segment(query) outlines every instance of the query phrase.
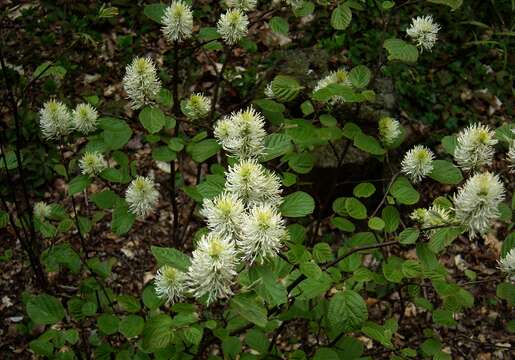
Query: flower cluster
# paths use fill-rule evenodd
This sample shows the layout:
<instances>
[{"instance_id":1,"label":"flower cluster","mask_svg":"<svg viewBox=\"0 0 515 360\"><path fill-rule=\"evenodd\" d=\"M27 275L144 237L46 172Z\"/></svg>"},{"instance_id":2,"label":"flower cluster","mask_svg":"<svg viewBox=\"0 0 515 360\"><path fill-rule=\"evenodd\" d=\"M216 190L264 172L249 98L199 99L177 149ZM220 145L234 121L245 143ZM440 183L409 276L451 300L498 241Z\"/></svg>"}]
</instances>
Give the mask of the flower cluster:
<instances>
[{"instance_id":1,"label":"flower cluster","mask_svg":"<svg viewBox=\"0 0 515 360\"><path fill-rule=\"evenodd\" d=\"M83 175L87 175L92 177L97 175L107 168L107 163L104 158L102 154L98 152L85 152L81 159L79 161L79 166Z\"/></svg>"},{"instance_id":2,"label":"flower cluster","mask_svg":"<svg viewBox=\"0 0 515 360\"><path fill-rule=\"evenodd\" d=\"M239 41L247 34L249 22L247 15L238 9L230 9L224 14L222 14L217 24L217 29L218 33L222 36L223 40L229 45L235 45Z\"/></svg>"},{"instance_id":3,"label":"flower cluster","mask_svg":"<svg viewBox=\"0 0 515 360\"><path fill-rule=\"evenodd\" d=\"M381 140L385 146L392 146L402 133L401 131L401 127L400 123L396 120L392 118L388 117L384 117L379 120L379 134Z\"/></svg>"},{"instance_id":4,"label":"flower cluster","mask_svg":"<svg viewBox=\"0 0 515 360\"><path fill-rule=\"evenodd\" d=\"M72 118L69 110L66 105L61 102L53 100L50 100L45 103L43 107L39 112L40 116L40 126L43 137L52 140L70 134L73 130Z\"/></svg>"},{"instance_id":5,"label":"flower cluster","mask_svg":"<svg viewBox=\"0 0 515 360\"><path fill-rule=\"evenodd\" d=\"M463 169L468 171L473 170L478 170L480 167L491 164L495 151L494 146L497 142L494 132L484 125L478 124L473 124L459 133L458 135L456 148L454 154L455 161Z\"/></svg>"},{"instance_id":6,"label":"flower cluster","mask_svg":"<svg viewBox=\"0 0 515 360\"><path fill-rule=\"evenodd\" d=\"M348 72L343 68L336 71L333 71L323 78L318 81L314 88L313 92L316 92L325 88L330 85L334 84L338 84L350 87L352 86L349 76ZM330 103L343 103L344 101L343 97L339 96L333 96Z\"/></svg>"},{"instance_id":7,"label":"flower cluster","mask_svg":"<svg viewBox=\"0 0 515 360\"><path fill-rule=\"evenodd\" d=\"M215 129L215 135L224 148L234 154L239 161L229 168L226 174L225 190L213 199L205 199L200 213L206 220L209 232L201 238L194 252L191 264L187 272L187 292L197 298L205 298L208 304L218 299L230 296L232 292L231 287L237 274L236 267L242 262L251 264L255 262L262 263L276 256L288 237L285 222L280 213L279 206L282 202L280 179L255 159L263 152L265 132L263 117L253 109L232 113L228 118L219 121ZM172 301L177 298L168 296L164 286L160 285L161 289L160 294Z\"/></svg>"},{"instance_id":8,"label":"flower cluster","mask_svg":"<svg viewBox=\"0 0 515 360\"><path fill-rule=\"evenodd\" d=\"M500 261L499 259L499 264L500 270L506 273L507 277L507 278L511 283L515 284L515 248L512 248Z\"/></svg>"},{"instance_id":9,"label":"flower cluster","mask_svg":"<svg viewBox=\"0 0 515 360\"><path fill-rule=\"evenodd\" d=\"M413 19L410 27L406 31L409 36L414 39L418 47L420 47L422 51L425 50L431 50L435 44L437 40L437 35L440 28L438 24L434 22L432 16L428 15L429 16L418 17Z\"/></svg>"},{"instance_id":10,"label":"flower cluster","mask_svg":"<svg viewBox=\"0 0 515 360\"><path fill-rule=\"evenodd\" d=\"M257 5L257 0L226 0L225 2L227 6L227 7L232 8L238 9L244 12L254 11Z\"/></svg>"},{"instance_id":11,"label":"flower cluster","mask_svg":"<svg viewBox=\"0 0 515 360\"><path fill-rule=\"evenodd\" d=\"M456 219L468 229L469 233L472 238L477 234L483 234L487 232L493 221L499 218L500 214L498 207L500 203L504 200L505 192L504 187L498 175L488 172L476 174L468 179L453 198L455 215Z\"/></svg>"},{"instance_id":12,"label":"flower cluster","mask_svg":"<svg viewBox=\"0 0 515 360\"><path fill-rule=\"evenodd\" d=\"M33 211L34 217L40 220L43 220L50 217L52 212L52 207L45 202L41 201L34 204L34 208Z\"/></svg>"},{"instance_id":13,"label":"flower cluster","mask_svg":"<svg viewBox=\"0 0 515 360\"><path fill-rule=\"evenodd\" d=\"M417 183L421 181L425 177L431 173L433 169L433 162L434 156L433 152L424 146L418 145L412 149L407 152L404 157L401 164L401 172L406 175L410 178L412 182Z\"/></svg>"},{"instance_id":14,"label":"flower cluster","mask_svg":"<svg viewBox=\"0 0 515 360\"><path fill-rule=\"evenodd\" d=\"M207 116L210 110L211 106L211 100L202 94L201 93L197 93L191 95L184 103L183 108L183 112L188 118L192 120L196 120L201 119Z\"/></svg>"},{"instance_id":15,"label":"flower cluster","mask_svg":"<svg viewBox=\"0 0 515 360\"><path fill-rule=\"evenodd\" d=\"M157 70L151 58L135 58L126 68L126 72L122 82L124 89L128 95L132 109L136 110L146 105L154 103L157 98L161 88L161 83L157 76Z\"/></svg>"},{"instance_id":16,"label":"flower cluster","mask_svg":"<svg viewBox=\"0 0 515 360\"><path fill-rule=\"evenodd\" d=\"M180 1L175 1L168 7L166 9L162 18L163 27L162 31L166 39L171 42L182 41L191 37L192 36L193 20L193 14L190 6L183 1L179 0Z\"/></svg>"},{"instance_id":17,"label":"flower cluster","mask_svg":"<svg viewBox=\"0 0 515 360\"><path fill-rule=\"evenodd\" d=\"M130 183L130 184L126 191L126 201L129 206L129 210L134 214L140 217L145 217L152 213L156 206L159 198L159 193L156 189L154 182L150 178L139 176Z\"/></svg>"},{"instance_id":18,"label":"flower cluster","mask_svg":"<svg viewBox=\"0 0 515 360\"><path fill-rule=\"evenodd\" d=\"M74 127L80 132L86 135L96 130L98 123L98 113L96 109L89 104L83 103L82 104L78 104L72 113L72 119Z\"/></svg>"},{"instance_id":19,"label":"flower cluster","mask_svg":"<svg viewBox=\"0 0 515 360\"><path fill-rule=\"evenodd\" d=\"M264 117L250 107L243 111L234 112L229 116L217 122L214 131L215 136L224 149L240 159L246 159L261 156L264 151L264 142L266 134L264 127Z\"/></svg>"},{"instance_id":20,"label":"flower cluster","mask_svg":"<svg viewBox=\"0 0 515 360\"><path fill-rule=\"evenodd\" d=\"M185 273L169 265L165 265L159 269L154 280L155 287L155 291L158 296L166 299L168 303L173 303L177 301L181 301L183 299L187 284L186 283L187 277Z\"/></svg>"},{"instance_id":21,"label":"flower cluster","mask_svg":"<svg viewBox=\"0 0 515 360\"><path fill-rule=\"evenodd\" d=\"M434 204L430 208L426 209L421 208L414 210L410 216L411 219L417 222L421 225L422 230L426 230L426 233L430 235L436 231L435 227L443 226L451 224L453 220L452 214L450 210L439 205Z\"/></svg>"}]
</instances>

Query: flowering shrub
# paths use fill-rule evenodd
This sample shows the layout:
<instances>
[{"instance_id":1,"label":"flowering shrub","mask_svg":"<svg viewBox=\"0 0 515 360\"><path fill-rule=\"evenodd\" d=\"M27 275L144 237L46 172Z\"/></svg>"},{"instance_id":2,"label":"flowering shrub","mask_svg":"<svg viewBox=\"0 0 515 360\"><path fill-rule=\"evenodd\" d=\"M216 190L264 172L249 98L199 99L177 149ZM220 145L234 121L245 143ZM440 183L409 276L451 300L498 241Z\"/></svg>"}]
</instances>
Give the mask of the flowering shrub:
<instances>
[{"instance_id":1,"label":"flowering shrub","mask_svg":"<svg viewBox=\"0 0 515 360\"><path fill-rule=\"evenodd\" d=\"M459 319L478 304L470 287L481 274L463 264L458 272L448 267L447 254L457 241L466 246L485 246L485 240L494 235L502 241L498 259L496 300L510 307L515 303L515 236L512 229L515 135L513 123L473 123L437 139L415 139L406 126L407 117L383 104L384 93L377 85L396 70L425 65L447 35L434 12L459 11L462 1L430 0L411 18L398 15L414 2L372 1L225 1L215 4L179 0L168 4L145 4L143 14L155 23L148 27L164 40L164 52L135 53L118 79L125 96L123 113L112 114L96 97L83 104L63 95L44 98L37 117L42 142L58 156L53 169L66 183L68 201L35 202L28 214L6 200L2 217L20 240L36 274L38 293L25 296L26 330L41 324L45 331L31 339L30 350L39 356L52 358L181 359L353 359L384 354L394 359L415 358L451 359L457 354L445 346L445 337L430 327L422 329L423 338L405 339L398 335L404 328L409 305L429 317L432 327L457 329ZM316 33L309 34L310 23L324 24L322 31L336 43L350 30L374 28L381 47L370 56L331 59L325 70L280 66L280 61L292 64L297 60L275 51L270 58L260 52L265 45L274 50L287 40L292 48L321 47ZM145 233L145 243L156 260L147 264L145 286L138 295L117 285L111 271L117 260L96 254L92 246L99 231L108 231L125 243L138 231L159 223L170 235ZM56 272L75 275L79 285L63 297L47 275ZM3 151L6 175L15 168L23 174L21 157L9 168ZM360 158L359 174L351 174L346 166ZM514 329L513 320L501 316L502 327ZM134 142L144 142L147 153L134 151ZM368 174L366 167L375 163L380 173ZM333 168L328 180L320 169ZM508 353L510 345L500 344L497 348ZM380 348L376 353L367 352L364 346ZM365 22L366 17L377 17L380 21ZM347 52L355 51L352 39Z\"/></svg>"}]
</instances>

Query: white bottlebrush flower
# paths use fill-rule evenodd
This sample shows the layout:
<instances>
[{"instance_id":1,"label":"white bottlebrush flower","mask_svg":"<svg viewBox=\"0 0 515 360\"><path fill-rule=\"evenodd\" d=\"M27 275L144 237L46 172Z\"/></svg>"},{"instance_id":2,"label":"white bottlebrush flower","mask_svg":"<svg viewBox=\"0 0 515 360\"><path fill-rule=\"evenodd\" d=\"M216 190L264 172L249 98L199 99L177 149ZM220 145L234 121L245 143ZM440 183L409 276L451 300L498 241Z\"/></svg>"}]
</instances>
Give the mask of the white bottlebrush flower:
<instances>
[{"instance_id":1,"label":"white bottlebrush flower","mask_svg":"<svg viewBox=\"0 0 515 360\"><path fill-rule=\"evenodd\" d=\"M159 193L156 189L153 181L147 177L137 176L130 184L126 191L126 200L129 206L129 210L134 214L140 217L144 217L152 213L156 206L158 201Z\"/></svg>"},{"instance_id":2,"label":"white bottlebrush flower","mask_svg":"<svg viewBox=\"0 0 515 360\"><path fill-rule=\"evenodd\" d=\"M35 217L40 220L43 220L50 217L52 210L51 206L46 203L46 202L41 201L36 203L35 202L33 211L34 217Z\"/></svg>"},{"instance_id":3,"label":"white bottlebrush flower","mask_svg":"<svg viewBox=\"0 0 515 360\"><path fill-rule=\"evenodd\" d=\"M248 12L253 10L256 8L257 4L257 0L226 0L225 2L228 8L235 8L240 10L244 12Z\"/></svg>"},{"instance_id":4,"label":"white bottlebrush flower","mask_svg":"<svg viewBox=\"0 0 515 360\"><path fill-rule=\"evenodd\" d=\"M171 42L180 41L190 38L192 36L193 20L193 14L190 6L181 0L172 2L170 6L166 8L162 20L163 26L162 31L167 40Z\"/></svg>"},{"instance_id":5,"label":"white bottlebrush flower","mask_svg":"<svg viewBox=\"0 0 515 360\"><path fill-rule=\"evenodd\" d=\"M469 178L463 186L459 190L453 199L456 220L468 228L469 233L472 238L477 234L485 234L491 226L493 221L499 218L500 214L498 207L503 200L505 195L504 187L498 175L487 172L483 173L479 173Z\"/></svg>"},{"instance_id":6,"label":"white bottlebrush flower","mask_svg":"<svg viewBox=\"0 0 515 360\"><path fill-rule=\"evenodd\" d=\"M430 174L433 169L433 162L434 156L433 152L424 146L418 145L412 149L407 152L404 157L401 164L401 172L409 177L413 183L418 183L425 177Z\"/></svg>"},{"instance_id":7,"label":"white bottlebrush flower","mask_svg":"<svg viewBox=\"0 0 515 360\"><path fill-rule=\"evenodd\" d=\"M94 152L85 152L82 157L79 161L79 166L83 175L87 175L92 177L97 175L107 168L107 163L102 154L96 151Z\"/></svg>"},{"instance_id":8,"label":"white bottlebrush flower","mask_svg":"<svg viewBox=\"0 0 515 360\"><path fill-rule=\"evenodd\" d=\"M89 134L97 129L98 121L98 112L94 107L89 104L84 103L76 106L72 113L72 118L75 129L84 134Z\"/></svg>"},{"instance_id":9,"label":"white bottlebrush flower","mask_svg":"<svg viewBox=\"0 0 515 360\"><path fill-rule=\"evenodd\" d=\"M197 94L193 94L185 101L183 109L184 114L191 120L195 120L203 118L207 116L210 110L211 106L211 100L200 93L195 93Z\"/></svg>"},{"instance_id":10,"label":"white bottlebrush flower","mask_svg":"<svg viewBox=\"0 0 515 360\"><path fill-rule=\"evenodd\" d=\"M401 127L400 123L396 120L392 118L388 117L384 117L379 120L379 132L381 140L385 146L391 146L398 139L401 134Z\"/></svg>"},{"instance_id":11,"label":"white bottlebrush flower","mask_svg":"<svg viewBox=\"0 0 515 360\"><path fill-rule=\"evenodd\" d=\"M461 168L468 171L471 170L478 170L480 167L491 164L495 153L494 145L498 142L495 138L495 133L487 126L479 124L473 124L459 133L457 139L457 143L454 154L454 159Z\"/></svg>"},{"instance_id":12,"label":"white bottlebrush flower","mask_svg":"<svg viewBox=\"0 0 515 360\"><path fill-rule=\"evenodd\" d=\"M154 282L155 293L161 298L166 299L167 303L174 304L174 303L182 300L186 291L186 283L187 277L185 273L169 265L163 265L157 272Z\"/></svg>"},{"instance_id":13,"label":"white bottlebrush flower","mask_svg":"<svg viewBox=\"0 0 515 360\"><path fill-rule=\"evenodd\" d=\"M318 81L314 88L313 92L316 92L330 85L334 84L338 84L350 87L352 86L348 72L342 68L338 70L330 72L328 75ZM343 103L344 99L340 96L333 96L331 100L332 103Z\"/></svg>"},{"instance_id":14,"label":"white bottlebrush flower","mask_svg":"<svg viewBox=\"0 0 515 360\"><path fill-rule=\"evenodd\" d=\"M264 94L265 96L270 99L274 99L275 97L275 95L272 86L272 82L271 82L265 87Z\"/></svg>"},{"instance_id":15,"label":"white bottlebrush flower","mask_svg":"<svg viewBox=\"0 0 515 360\"><path fill-rule=\"evenodd\" d=\"M429 16L417 17L413 19L410 27L406 31L409 36L414 39L418 47L420 47L422 51L425 50L431 50L435 44L437 40L437 35L441 27L433 20L432 16L428 15Z\"/></svg>"},{"instance_id":16,"label":"white bottlebrush flower","mask_svg":"<svg viewBox=\"0 0 515 360\"><path fill-rule=\"evenodd\" d=\"M253 159L248 159L240 162L229 168L229 170L226 174L226 190L241 199L246 206L250 207L264 203L268 203L274 206L279 206L282 200L280 195L282 191L280 181L278 177Z\"/></svg>"},{"instance_id":17,"label":"white bottlebrush flower","mask_svg":"<svg viewBox=\"0 0 515 360\"><path fill-rule=\"evenodd\" d=\"M265 204L252 207L249 212L244 218L242 229L242 234L240 238L237 242L238 248L242 255L243 260L253 263L256 259L258 263L262 263L267 259L273 258L278 252L289 235L285 227L284 220L278 212L275 207Z\"/></svg>"},{"instance_id":18,"label":"white bottlebrush flower","mask_svg":"<svg viewBox=\"0 0 515 360\"><path fill-rule=\"evenodd\" d=\"M239 41L247 34L249 22L247 15L238 9L229 9L224 15L223 13L217 23L217 29L218 33L222 36L223 40L229 45L234 45Z\"/></svg>"},{"instance_id":19,"label":"white bottlebrush flower","mask_svg":"<svg viewBox=\"0 0 515 360\"><path fill-rule=\"evenodd\" d=\"M246 110L233 113L227 118L221 120L215 125L214 134L218 141L225 150L242 159L257 157L262 155L265 148L264 143L266 135L264 128L264 117L250 106Z\"/></svg>"},{"instance_id":20,"label":"white bottlebrush flower","mask_svg":"<svg viewBox=\"0 0 515 360\"><path fill-rule=\"evenodd\" d=\"M515 248L512 248L503 258L499 260L499 267L502 272L506 273L507 277L509 281L515 284Z\"/></svg>"},{"instance_id":21,"label":"white bottlebrush flower","mask_svg":"<svg viewBox=\"0 0 515 360\"><path fill-rule=\"evenodd\" d=\"M200 214L205 217L209 229L214 232L225 238L233 239L237 238L241 230L241 223L243 219L243 215L245 210L243 204L236 195L225 192L213 199L205 199Z\"/></svg>"},{"instance_id":22,"label":"white bottlebrush flower","mask_svg":"<svg viewBox=\"0 0 515 360\"><path fill-rule=\"evenodd\" d=\"M127 92L131 105L132 109L136 110L146 105L154 103L158 96L161 87L161 83L157 76L157 71L151 58L135 58L130 65L126 66L126 72L123 81L124 90Z\"/></svg>"},{"instance_id":23,"label":"white bottlebrush flower","mask_svg":"<svg viewBox=\"0 0 515 360\"><path fill-rule=\"evenodd\" d=\"M515 172L515 140L512 140L510 144L508 153L507 154L508 168L509 168L511 172Z\"/></svg>"},{"instance_id":24,"label":"white bottlebrush flower","mask_svg":"<svg viewBox=\"0 0 515 360\"><path fill-rule=\"evenodd\" d=\"M61 102L53 100L50 100L45 103L43 107L39 112L40 118L40 126L43 137L47 139L56 139L62 136L68 135L73 129L73 125L71 115L66 105Z\"/></svg>"},{"instance_id":25,"label":"white bottlebrush flower","mask_svg":"<svg viewBox=\"0 0 515 360\"><path fill-rule=\"evenodd\" d=\"M188 278L189 288L191 292L197 299L207 295L207 301L208 305L218 299L227 297L232 295L231 287L237 274L236 270L237 262L236 250L232 241L212 232L204 236L200 239L196 249L192 255L192 261L188 271Z\"/></svg>"},{"instance_id":26,"label":"white bottlebrush flower","mask_svg":"<svg viewBox=\"0 0 515 360\"><path fill-rule=\"evenodd\" d=\"M429 234L435 233L436 229L429 229L438 226L449 225L453 222L452 215L450 210L438 205L433 205L427 209L420 208L413 211L410 217L412 220L416 221L421 224L422 230L427 229Z\"/></svg>"}]
</instances>

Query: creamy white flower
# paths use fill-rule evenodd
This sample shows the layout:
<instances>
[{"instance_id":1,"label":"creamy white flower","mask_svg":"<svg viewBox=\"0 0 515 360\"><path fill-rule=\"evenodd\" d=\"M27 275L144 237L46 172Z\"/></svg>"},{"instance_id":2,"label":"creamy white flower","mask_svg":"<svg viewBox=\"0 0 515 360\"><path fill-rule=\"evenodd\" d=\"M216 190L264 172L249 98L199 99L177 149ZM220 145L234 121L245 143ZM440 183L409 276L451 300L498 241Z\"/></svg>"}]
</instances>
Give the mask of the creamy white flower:
<instances>
[{"instance_id":1,"label":"creamy white flower","mask_svg":"<svg viewBox=\"0 0 515 360\"><path fill-rule=\"evenodd\" d=\"M232 240L237 238L241 230L241 222L242 222L245 209L243 204L236 195L225 192L211 200L212 199L205 199L200 214L206 218L208 228L222 237L227 238Z\"/></svg>"},{"instance_id":2,"label":"creamy white flower","mask_svg":"<svg viewBox=\"0 0 515 360\"><path fill-rule=\"evenodd\" d=\"M304 2L304 0L285 0L285 3L292 7L293 9L297 9L303 6Z\"/></svg>"},{"instance_id":3,"label":"creamy white flower","mask_svg":"<svg viewBox=\"0 0 515 360\"><path fill-rule=\"evenodd\" d=\"M204 236L200 239L196 249L192 255L192 261L188 271L188 282L189 288L194 297L199 298L207 295L207 301L208 305L220 298L225 298L233 294L231 287L237 274L236 270L237 262L236 250L232 241L212 232Z\"/></svg>"},{"instance_id":4,"label":"creamy white flower","mask_svg":"<svg viewBox=\"0 0 515 360\"><path fill-rule=\"evenodd\" d=\"M67 135L73 131L73 125L71 115L66 105L61 102L53 100L48 100L39 112L40 118L40 126L43 137L47 139L55 139Z\"/></svg>"},{"instance_id":5,"label":"creamy white flower","mask_svg":"<svg viewBox=\"0 0 515 360\"><path fill-rule=\"evenodd\" d=\"M234 8L238 9L244 12L248 12L253 10L256 8L257 4L257 0L226 0L225 2L227 6L227 7Z\"/></svg>"},{"instance_id":6,"label":"creamy white flower","mask_svg":"<svg viewBox=\"0 0 515 360\"><path fill-rule=\"evenodd\" d=\"M450 210L445 208L438 205L433 205L427 209L420 208L413 211L410 217L412 220L416 221L421 224L422 230L427 229L426 234L433 234L437 229L429 229L436 226L451 225L453 222L452 215Z\"/></svg>"},{"instance_id":7,"label":"creamy white flower","mask_svg":"<svg viewBox=\"0 0 515 360\"><path fill-rule=\"evenodd\" d=\"M203 118L207 116L210 110L211 106L211 100L200 93L196 93L191 95L185 102L183 107L183 111L186 116L191 120L195 120Z\"/></svg>"},{"instance_id":8,"label":"creamy white flower","mask_svg":"<svg viewBox=\"0 0 515 360\"><path fill-rule=\"evenodd\" d=\"M161 298L166 299L167 303L174 304L174 303L182 300L187 289L186 280L187 282L187 275L183 272L169 265L163 265L157 272L154 282L155 293Z\"/></svg>"},{"instance_id":9,"label":"creamy white flower","mask_svg":"<svg viewBox=\"0 0 515 360\"><path fill-rule=\"evenodd\" d=\"M473 124L459 133L457 139L457 143L454 154L454 159L461 168L465 170L478 170L480 167L491 164L495 153L494 145L498 142L495 138L495 133L487 126L479 124Z\"/></svg>"},{"instance_id":10,"label":"creamy white flower","mask_svg":"<svg viewBox=\"0 0 515 360\"><path fill-rule=\"evenodd\" d=\"M401 134L401 127L400 123L396 120L392 118L388 117L384 117L379 120L379 132L381 140L385 146L390 146L398 139Z\"/></svg>"},{"instance_id":11,"label":"creamy white flower","mask_svg":"<svg viewBox=\"0 0 515 360\"><path fill-rule=\"evenodd\" d=\"M270 99L274 99L275 97L275 95L272 86L272 82L271 82L265 87L264 94L265 96Z\"/></svg>"},{"instance_id":12,"label":"creamy white flower","mask_svg":"<svg viewBox=\"0 0 515 360\"><path fill-rule=\"evenodd\" d=\"M97 175L107 168L107 163L102 154L96 151L94 152L85 152L82 157L79 161L79 166L83 175L87 175L92 177Z\"/></svg>"},{"instance_id":13,"label":"creamy white flower","mask_svg":"<svg viewBox=\"0 0 515 360\"><path fill-rule=\"evenodd\" d=\"M217 29L218 33L222 36L223 40L229 45L234 45L239 41L246 35L248 31L247 26L248 28L249 23L247 15L238 9L230 9L224 14L222 14L217 24Z\"/></svg>"},{"instance_id":14,"label":"creamy white flower","mask_svg":"<svg viewBox=\"0 0 515 360\"><path fill-rule=\"evenodd\" d=\"M318 81L313 91L316 92L327 87L328 86L334 84L338 84L350 87L352 86L348 72L342 68L338 70L330 72L327 76ZM340 96L333 96L330 102L335 103L343 103L345 100Z\"/></svg>"},{"instance_id":15,"label":"creamy white flower","mask_svg":"<svg viewBox=\"0 0 515 360\"><path fill-rule=\"evenodd\" d=\"M233 113L227 118L221 120L215 125L214 134L218 141L225 150L242 159L257 157L262 155L265 148L264 143L266 135L264 128L264 117L250 106L245 111L241 111Z\"/></svg>"},{"instance_id":16,"label":"creamy white flower","mask_svg":"<svg viewBox=\"0 0 515 360\"><path fill-rule=\"evenodd\" d=\"M510 282L515 284L515 248L512 248L505 256L505 257L499 260L499 266L501 271L505 273L506 273L507 277Z\"/></svg>"},{"instance_id":17,"label":"creamy white flower","mask_svg":"<svg viewBox=\"0 0 515 360\"><path fill-rule=\"evenodd\" d=\"M126 72L123 81L124 90L127 92L131 105L132 109L138 109L146 105L154 104L161 88L161 83L157 76L157 71L151 58L135 58L130 65L126 66Z\"/></svg>"},{"instance_id":18,"label":"creamy white flower","mask_svg":"<svg viewBox=\"0 0 515 360\"><path fill-rule=\"evenodd\" d=\"M152 213L156 206L158 201L159 193L156 189L154 182L150 178L139 176L130 183L130 184L126 191L126 200L129 206L129 210L134 214L140 217L145 217L151 213Z\"/></svg>"},{"instance_id":19,"label":"creamy white flower","mask_svg":"<svg viewBox=\"0 0 515 360\"><path fill-rule=\"evenodd\" d=\"M424 146L418 145L412 149L407 152L404 157L401 164L401 172L409 177L413 183L418 183L425 177L430 174L433 169L433 163L434 156L433 152Z\"/></svg>"},{"instance_id":20,"label":"creamy white flower","mask_svg":"<svg viewBox=\"0 0 515 360\"><path fill-rule=\"evenodd\" d=\"M288 237L288 233L286 229L284 220L278 212L275 207L268 204L263 204L251 208L249 212L244 218L242 226L242 234L241 238L237 240L237 244L242 256L243 260L253 263L255 261L262 263L267 259L273 258L278 253L284 242Z\"/></svg>"},{"instance_id":21,"label":"creamy white flower","mask_svg":"<svg viewBox=\"0 0 515 360\"><path fill-rule=\"evenodd\" d=\"M229 168L229 170L226 174L226 190L240 198L247 207L250 207L264 203L268 203L274 206L279 206L282 201L280 194L282 192L279 178L265 168L254 159L248 159L240 162Z\"/></svg>"},{"instance_id":22,"label":"creamy white flower","mask_svg":"<svg viewBox=\"0 0 515 360\"><path fill-rule=\"evenodd\" d=\"M505 195L504 187L498 175L488 172L479 173L469 178L454 196L453 200L456 220L468 228L471 237L474 238L476 234L485 234L490 228L493 222L500 217L500 213L498 207L503 200Z\"/></svg>"},{"instance_id":23,"label":"creamy white flower","mask_svg":"<svg viewBox=\"0 0 515 360\"><path fill-rule=\"evenodd\" d=\"M173 1L169 7L167 7L162 18L163 27L162 31L166 39L171 42L180 41L190 38L192 36L193 20L193 14L190 6L182 1Z\"/></svg>"},{"instance_id":24,"label":"creamy white flower","mask_svg":"<svg viewBox=\"0 0 515 360\"><path fill-rule=\"evenodd\" d=\"M433 20L432 16L428 15L429 16L418 17L413 19L410 27L406 31L409 36L414 39L418 47L420 47L422 51L425 50L431 50L435 44L437 40L437 35L441 27Z\"/></svg>"},{"instance_id":25,"label":"creamy white flower","mask_svg":"<svg viewBox=\"0 0 515 360\"><path fill-rule=\"evenodd\" d=\"M74 127L80 132L84 134L89 134L97 129L98 121L98 113L96 109L89 104L83 103L82 104L78 104L72 113L72 118Z\"/></svg>"},{"instance_id":26,"label":"creamy white flower","mask_svg":"<svg viewBox=\"0 0 515 360\"><path fill-rule=\"evenodd\" d=\"M34 204L34 207L33 211L34 217L39 218L37 219L43 220L50 217L52 210L51 206L46 203L46 202L41 201Z\"/></svg>"}]
</instances>

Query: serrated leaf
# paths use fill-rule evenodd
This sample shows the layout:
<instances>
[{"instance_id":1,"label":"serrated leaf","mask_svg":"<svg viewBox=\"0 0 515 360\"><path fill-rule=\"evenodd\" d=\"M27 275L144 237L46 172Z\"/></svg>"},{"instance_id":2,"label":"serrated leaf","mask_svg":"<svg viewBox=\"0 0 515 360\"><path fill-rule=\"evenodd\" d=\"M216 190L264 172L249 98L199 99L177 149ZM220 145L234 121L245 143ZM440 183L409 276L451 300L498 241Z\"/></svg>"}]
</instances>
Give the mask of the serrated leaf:
<instances>
[{"instance_id":1,"label":"serrated leaf","mask_svg":"<svg viewBox=\"0 0 515 360\"><path fill-rule=\"evenodd\" d=\"M364 88L367 86L370 81L371 77L371 73L370 69L366 66L362 65L358 65L351 70L349 74L349 79L354 87L360 89Z\"/></svg>"},{"instance_id":2,"label":"serrated leaf","mask_svg":"<svg viewBox=\"0 0 515 360\"><path fill-rule=\"evenodd\" d=\"M255 296L248 294L239 294L232 298L231 303L237 313L245 319L250 322L255 324L260 327L265 327L268 321L267 316L267 312L265 308L257 304Z\"/></svg>"},{"instance_id":3,"label":"serrated leaf","mask_svg":"<svg viewBox=\"0 0 515 360\"><path fill-rule=\"evenodd\" d=\"M351 290L344 290L346 291L336 293L330 300L327 310L327 318L331 326L346 331L350 331L359 327L368 317L368 313L366 304L361 296L357 293Z\"/></svg>"},{"instance_id":4,"label":"serrated leaf","mask_svg":"<svg viewBox=\"0 0 515 360\"><path fill-rule=\"evenodd\" d=\"M314 211L315 205L314 199L310 195L306 193L301 191L297 191L297 192L290 194L285 197L283 202L280 207L280 210L283 216L288 217L301 217L306 216L310 214Z\"/></svg>"},{"instance_id":5,"label":"serrated leaf","mask_svg":"<svg viewBox=\"0 0 515 360\"><path fill-rule=\"evenodd\" d=\"M167 5L163 4L155 3L157 4L153 4L145 5L143 11L144 15L145 15L152 20L159 24L162 24L162 19L165 12L166 6Z\"/></svg>"},{"instance_id":6,"label":"serrated leaf","mask_svg":"<svg viewBox=\"0 0 515 360\"><path fill-rule=\"evenodd\" d=\"M433 169L429 176L433 179L443 184L448 184L455 185L460 183L463 179L461 171L455 165L448 161L442 160L435 160L431 163L433 164Z\"/></svg>"},{"instance_id":7,"label":"serrated leaf","mask_svg":"<svg viewBox=\"0 0 515 360\"><path fill-rule=\"evenodd\" d=\"M65 311L59 299L55 297L45 294L35 296L31 297L27 303L26 308L28 315L35 324L48 325L54 324L63 319L65 315Z\"/></svg>"},{"instance_id":8,"label":"serrated leaf","mask_svg":"<svg viewBox=\"0 0 515 360\"><path fill-rule=\"evenodd\" d=\"M170 265L182 271L187 272L188 269L191 262L191 259L180 251L174 248L151 246L151 251L160 266L166 265Z\"/></svg>"},{"instance_id":9,"label":"serrated leaf","mask_svg":"<svg viewBox=\"0 0 515 360\"><path fill-rule=\"evenodd\" d=\"M393 38L385 40L384 46L388 52L388 60L392 61L397 60L404 62L413 63L418 60L418 51L416 46L410 44L400 39Z\"/></svg>"},{"instance_id":10,"label":"serrated leaf","mask_svg":"<svg viewBox=\"0 0 515 360\"><path fill-rule=\"evenodd\" d=\"M348 5L342 4L335 8L332 13L330 21L332 27L337 30L342 30L346 29L349 25L352 19L352 12Z\"/></svg>"},{"instance_id":11,"label":"serrated leaf","mask_svg":"<svg viewBox=\"0 0 515 360\"><path fill-rule=\"evenodd\" d=\"M287 34L289 29L289 25L286 19L285 19L281 17L275 16L270 19L269 23L268 23L272 31L278 33L283 34Z\"/></svg>"},{"instance_id":12,"label":"serrated leaf","mask_svg":"<svg viewBox=\"0 0 515 360\"><path fill-rule=\"evenodd\" d=\"M296 79L290 76L282 75L277 75L271 83L271 85L274 96L278 101L283 102L291 101L295 99L303 88Z\"/></svg>"},{"instance_id":13,"label":"serrated leaf","mask_svg":"<svg viewBox=\"0 0 515 360\"><path fill-rule=\"evenodd\" d=\"M139 114L139 119L144 128L150 133L153 134L159 132L163 127L165 123L165 117L163 113L159 108L146 106Z\"/></svg>"}]
</instances>

